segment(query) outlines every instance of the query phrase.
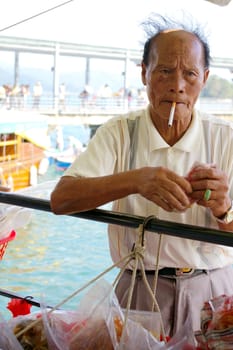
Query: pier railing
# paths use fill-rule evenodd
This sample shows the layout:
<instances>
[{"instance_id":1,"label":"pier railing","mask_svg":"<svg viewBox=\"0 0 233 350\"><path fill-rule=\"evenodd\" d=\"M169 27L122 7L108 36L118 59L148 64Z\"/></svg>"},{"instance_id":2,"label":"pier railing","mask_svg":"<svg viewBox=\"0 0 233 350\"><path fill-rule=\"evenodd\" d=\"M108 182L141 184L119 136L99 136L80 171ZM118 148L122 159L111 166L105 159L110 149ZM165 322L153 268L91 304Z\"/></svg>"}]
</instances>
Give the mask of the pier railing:
<instances>
[{"instance_id":1,"label":"pier railing","mask_svg":"<svg viewBox=\"0 0 233 350\"><path fill-rule=\"evenodd\" d=\"M42 113L52 115L102 115L111 114L113 115L125 113L131 110L139 109L147 105L148 102L146 96L134 96L130 98L116 96L104 98L95 96L84 98L74 93L68 93L63 101L58 98L60 97L55 97L51 94L43 94L39 100L35 101L32 95L23 98L19 96L13 98L3 99L0 102L0 109L15 110L15 109L25 111L32 110L36 110ZM200 98L197 104L197 106L201 111L212 114L233 116L233 99Z\"/></svg>"}]
</instances>

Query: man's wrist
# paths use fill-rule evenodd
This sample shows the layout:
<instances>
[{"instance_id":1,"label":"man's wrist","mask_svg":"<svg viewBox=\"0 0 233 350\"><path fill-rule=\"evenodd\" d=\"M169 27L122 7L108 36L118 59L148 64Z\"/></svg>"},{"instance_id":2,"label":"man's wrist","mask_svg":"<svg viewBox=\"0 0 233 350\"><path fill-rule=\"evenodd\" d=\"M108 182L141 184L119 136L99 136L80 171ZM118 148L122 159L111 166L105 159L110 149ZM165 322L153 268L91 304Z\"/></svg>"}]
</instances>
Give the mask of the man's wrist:
<instances>
[{"instance_id":1,"label":"man's wrist","mask_svg":"<svg viewBox=\"0 0 233 350\"><path fill-rule=\"evenodd\" d=\"M229 208L223 215L216 217L216 220L220 223L228 224L232 222L233 222L233 200L231 200L231 204Z\"/></svg>"}]
</instances>

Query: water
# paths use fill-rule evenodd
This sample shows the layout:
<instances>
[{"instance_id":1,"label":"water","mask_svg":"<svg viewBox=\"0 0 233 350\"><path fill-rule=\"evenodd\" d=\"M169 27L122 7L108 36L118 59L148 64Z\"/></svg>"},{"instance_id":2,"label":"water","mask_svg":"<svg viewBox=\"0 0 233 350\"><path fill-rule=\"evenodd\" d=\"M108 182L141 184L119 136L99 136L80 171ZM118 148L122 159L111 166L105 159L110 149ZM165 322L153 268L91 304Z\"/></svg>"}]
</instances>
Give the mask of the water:
<instances>
[{"instance_id":1,"label":"water","mask_svg":"<svg viewBox=\"0 0 233 350\"><path fill-rule=\"evenodd\" d=\"M55 216L54 214L36 210L32 210L32 218L30 222L26 227L17 230L17 235L15 240L9 243L2 261L0 261L1 272L0 277L0 288L9 290L17 293L23 296L33 296L35 300L39 300L43 294L48 305L55 305L112 265L112 263L109 253L107 234L107 224L66 216ZM36 190L32 191L28 188L28 194L35 197L48 199L51 190L62 173L57 172L53 163L46 174L39 179L41 183ZM11 317L11 313L5 308L10 299L0 296L0 311L6 319ZM72 308L76 306L79 299L82 295L82 292L78 297L65 304L63 308ZM115 270L107 274L105 278L109 281L113 281L117 271ZM66 130L70 131L70 126ZM33 306L32 310L37 309Z\"/></svg>"}]
</instances>

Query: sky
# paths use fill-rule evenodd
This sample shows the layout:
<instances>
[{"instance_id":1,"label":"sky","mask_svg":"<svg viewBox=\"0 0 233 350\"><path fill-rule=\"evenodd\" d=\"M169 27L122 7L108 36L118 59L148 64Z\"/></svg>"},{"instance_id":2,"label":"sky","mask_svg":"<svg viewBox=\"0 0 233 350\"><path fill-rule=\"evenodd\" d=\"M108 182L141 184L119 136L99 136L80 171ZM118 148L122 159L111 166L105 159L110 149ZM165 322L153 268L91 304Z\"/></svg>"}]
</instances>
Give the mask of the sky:
<instances>
[{"instance_id":1,"label":"sky","mask_svg":"<svg viewBox=\"0 0 233 350\"><path fill-rule=\"evenodd\" d=\"M145 20L150 13L154 12L158 12L162 14L180 18L185 13L190 14L206 27L206 31L209 38L212 57L233 57L232 32L233 34L233 0L226 6L219 6L204 0L114 0L37 0L7 0L0 10L0 35L7 36L16 36L29 38L71 42L83 44L109 46L116 47L137 49L141 48L141 42L145 39L141 22ZM66 2L66 4L27 21L24 20L61 4ZM225 70L221 72L223 76L229 77L230 72ZM25 22L12 27L11 26L21 21Z\"/></svg>"},{"instance_id":2,"label":"sky","mask_svg":"<svg viewBox=\"0 0 233 350\"><path fill-rule=\"evenodd\" d=\"M152 12L158 12L164 14L179 16L182 10L186 11L205 24L211 35L211 45L214 56L220 56L233 57L233 45L230 44L233 31L233 0L226 6L219 6L204 0L116 0L74 0L70 1L66 0L7 0L2 7L0 13L0 35L28 37L42 39L55 40L108 46L137 48L142 37L143 31L140 23ZM66 2L66 4L35 18L8 29L1 31L3 29L25 19L56 6Z\"/></svg>"}]
</instances>

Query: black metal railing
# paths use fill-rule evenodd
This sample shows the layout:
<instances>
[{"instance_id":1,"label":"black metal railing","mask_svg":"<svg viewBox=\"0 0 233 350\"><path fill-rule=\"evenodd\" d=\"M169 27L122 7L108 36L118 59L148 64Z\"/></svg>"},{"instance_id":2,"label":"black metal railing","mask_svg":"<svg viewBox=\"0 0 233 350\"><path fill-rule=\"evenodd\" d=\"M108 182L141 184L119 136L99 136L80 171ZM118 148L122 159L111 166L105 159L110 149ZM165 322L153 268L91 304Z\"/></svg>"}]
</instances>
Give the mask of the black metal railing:
<instances>
[{"instance_id":1,"label":"black metal railing","mask_svg":"<svg viewBox=\"0 0 233 350\"><path fill-rule=\"evenodd\" d=\"M173 236L189 239L206 242L224 245L233 247L233 233L231 232L217 230L204 227L172 222L158 219L156 218L152 218L146 224L145 228L152 232L158 233L158 232ZM135 228L144 223L147 218L142 216L133 215L100 209L95 209L89 211L73 214L69 214L69 216L111 224ZM44 211L50 212L52 213L49 200L41 199L23 195L12 193L0 192L0 203L8 204Z\"/></svg>"}]
</instances>

